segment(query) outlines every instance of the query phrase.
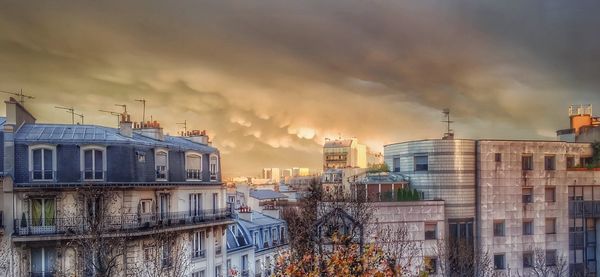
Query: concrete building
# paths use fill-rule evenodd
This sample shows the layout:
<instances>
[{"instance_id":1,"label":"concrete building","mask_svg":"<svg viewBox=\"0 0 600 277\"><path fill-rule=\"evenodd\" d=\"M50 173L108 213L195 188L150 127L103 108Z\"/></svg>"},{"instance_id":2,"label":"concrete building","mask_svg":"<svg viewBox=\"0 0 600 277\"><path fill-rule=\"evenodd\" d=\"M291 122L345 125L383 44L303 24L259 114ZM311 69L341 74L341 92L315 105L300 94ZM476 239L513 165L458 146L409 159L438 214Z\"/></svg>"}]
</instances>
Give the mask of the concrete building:
<instances>
[{"instance_id":1,"label":"concrete building","mask_svg":"<svg viewBox=\"0 0 600 277\"><path fill-rule=\"evenodd\" d=\"M83 248L84 243L97 238L101 240L118 237L126 238L123 245L111 245L110 249L124 254L115 259L113 276L129 276L139 274L140 270L170 270L178 258L185 264L184 273L191 276L223 276L227 258L225 232L227 225L234 223L232 213L225 201L225 190L221 182L220 152L209 144L206 135L200 132L181 137L163 135L159 125L145 124L134 127L127 114L123 114L119 128L85 125L41 124L17 101L11 99L6 102L7 117L2 122L1 140L2 144L2 206L5 231L2 249L10 251L10 258L7 263L8 276L52 276L63 274L70 276L93 276L93 262L99 262L92 249ZM155 241L157 235L164 237L166 241ZM101 193L87 194L96 191Z\"/></svg>"},{"instance_id":2,"label":"concrete building","mask_svg":"<svg viewBox=\"0 0 600 277\"><path fill-rule=\"evenodd\" d=\"M570 124L570 129L557 130L557 135L559 140L573 142L591 142L600 141L600 118L593 115L592 105L570 105L568 112Z\"/></svg>"},{"instance_id":3,"label":"concrete building","mask_svg":"<svg viewBox=\"0 0 600 277\"><path fill-rule=\"evenodd\" d=\"M348 139L340 139L333 140L327 140L323 147L323 169L336 168L343 168L354 167L365 168L368 166L367 161L367 148L365 144L360 144L356 138Z\"/></svg>"},{"instance_id":4,"label":"concrete building","mask_svg":"<svg viewBox=\"0 0 600 277\"><path fill-rule=\"evenodd\" d=\"M281 177L281 173L279 168L264 168L262 178L264 179L268 179L275 183L280 183Z\"/></svg>"},{"instance_id":5,"label":"concrete building","mask_svg":"<svg viewBox=\"0 0 600 277\"><path fill-rule=\"evenodd\" d=\"M476 250L489 251L498 274L529 276L534 265L535 253L543 251L547 265L553 265L562 260L569 264L570 275L595 276L598 269L596 254L597 247L595 238L597 214L593 208L596 186L600 186L600 171L578 168L580 164L590 160L593 153L589 143L574 143L558 141L460 140L459 139L412 141L384 146L385 161L392 171L408 177L410 187L421 192L424 200L444 200L446 238L451 239L461 238L472 242Z\"/></svg>"}]
</instances>

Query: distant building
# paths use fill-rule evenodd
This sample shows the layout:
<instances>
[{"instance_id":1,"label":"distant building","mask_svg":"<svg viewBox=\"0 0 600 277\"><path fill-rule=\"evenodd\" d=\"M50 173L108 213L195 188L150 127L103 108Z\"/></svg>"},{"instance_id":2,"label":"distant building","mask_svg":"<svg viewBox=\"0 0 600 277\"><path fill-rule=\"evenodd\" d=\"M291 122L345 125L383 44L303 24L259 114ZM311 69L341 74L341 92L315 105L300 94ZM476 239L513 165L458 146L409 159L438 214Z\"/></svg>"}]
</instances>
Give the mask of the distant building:
<instances>
[{"instance_id":1,"label":"distant building","mask_svg":"<svg viewBox=\"0 0 600 277\"><path fill-rule=\"evenodd\" d=\"M301 168L295 167L291 169L292 173L292 177L299 177L310 176L310 172L309 168Z\"/></svg>"},{"instance_id":2,"label":"distant building","mask_svg":"<svg viewBox=\"0 0 600 277\"><path fill-rule=\"evenodd\" d=\"M262 178L265 179L270 179L272 182L279 183L281 179L281 173L279 168L264 168L263 170L263 174Z\"/></svg>"},{"instance_id":3,"label":"distant building","mask_svg":"<svg viewBox=\"0 0 600 277\"><path fill-rule=\"evenodd\" d=\"M592 105L571 105L569 108L570 128L557 131L557 135L559 140L571 142L591 142L600 141L600 117L593 116Z\"/></svg>"},{"instance_id":4,"label":"distant building","mask_svg":"<svg viewBox=\"0 0 600 277\"><path fill-rule=\"evenodd\" d=\"M335 168L336 169L345 168L367 168L373 164L379 164L383 163L383 155L372 151L365 145L358 142L357 138L353 138L349 139L343 139L327 140L323 147L323 170Z\"/></svg>"}]
</instances>

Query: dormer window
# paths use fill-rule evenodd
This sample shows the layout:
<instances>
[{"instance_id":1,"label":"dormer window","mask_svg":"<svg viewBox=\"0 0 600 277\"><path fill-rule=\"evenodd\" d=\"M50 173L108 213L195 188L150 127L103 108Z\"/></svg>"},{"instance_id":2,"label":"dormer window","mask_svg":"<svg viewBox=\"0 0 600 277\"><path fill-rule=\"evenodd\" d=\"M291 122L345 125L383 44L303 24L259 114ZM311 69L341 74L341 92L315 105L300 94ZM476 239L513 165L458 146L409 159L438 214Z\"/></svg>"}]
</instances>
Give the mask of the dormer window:
<instances>
[{"instance_id":1,"label":"dormer window","mask_svg":"<svg viewBox=\"0 0 600 277\"><path fill-rule=\"evenodd\" d=\"M38 181L47 181L54 180L54 174L56 170L56 149L54 146L42 145L30 147L29 157L30 164L29 162L30 176L31 180Z\"/></svg>"},{"instance_id":2,"label":"dormer window","mask_svg":"<svg viewBox=\"0 0 600 277\"><path fill-rule=\"evenodd\" d=\"M106 160L105 149L101 147L91 146L86 147L82 147L81 154L81 164L83 179L95 181L100 180L104 180L104 174L106 167Z\"/></svg>"},{"instance_id":3,"label":"dormer window","mask_svg":"<svg viewBox=\"0 0 600 277\"><path fill-rule=\"evenodd\" d=\"M202 178L201 174L202 157L200 154L194 153L187 153L186 156L185 166L186 168L186 176L187 180L201 180Z\"/></svg>"},{"instance_id":4,"label":"dormer window","mask_svg":"<svg viewBox=\"0 0 600 277\"><path fill-rule=\"evenodd\" d=\"M210 171L210 179L211 181L215 181L217 180L218 172L218 167L219 169L218 162L218 156L214 154L211 154L210 157L210 163L209 167Z\"/></svg>"},{"instance_id":5,"label":"dormer window","mask_svg":"<svg viewBox=\"0 0 600 277\"><path fill-rule=\"evenodd\" d=\"M158 180L167 180L168 172L168 152L164 150L157 150L155 156L156 178Z\"/></svg>"}]
</instances>

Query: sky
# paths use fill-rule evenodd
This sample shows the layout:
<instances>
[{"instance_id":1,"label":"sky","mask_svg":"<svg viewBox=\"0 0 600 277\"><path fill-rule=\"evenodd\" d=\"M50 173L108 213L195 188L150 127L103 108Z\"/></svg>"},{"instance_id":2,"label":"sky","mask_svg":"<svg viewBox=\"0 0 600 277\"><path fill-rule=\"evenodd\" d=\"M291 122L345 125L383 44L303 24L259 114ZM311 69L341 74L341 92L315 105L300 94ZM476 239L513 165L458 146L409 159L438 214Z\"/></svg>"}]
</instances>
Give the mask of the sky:
<instances>
[{"instance_id":1,"label":"sky","mask_svg":"<svg viewBox=\"0 0 600 277\"><path fill-rule=\"evenodd\" d=\"M306 167L318 169L322 166L321 146L326 138L355 137L379 152L385 144L415 139L440 138L445 130L441 110L450 108L456 138L555 139L555 130L568 128L567 108L571 104L588 103L600 108L600 1L553 1L430 0L410 1L375 0L301 1L279 0L213 1L4 1L0 2L0 91L22 91L37 97L25 103L40 122L71 123L70 115L54 106L72 106L85 116L86 124L116 126L116 118L97 110L121 110L114 104L126 104L134 120L141 121L142 105L134 99L146 98L146 116L159 121L167 133L175 134L183 128L176 123L188 121L188 129L205 129L221 152L224 176L257 175L263 167Z\"/></svg>"}]
</instances>

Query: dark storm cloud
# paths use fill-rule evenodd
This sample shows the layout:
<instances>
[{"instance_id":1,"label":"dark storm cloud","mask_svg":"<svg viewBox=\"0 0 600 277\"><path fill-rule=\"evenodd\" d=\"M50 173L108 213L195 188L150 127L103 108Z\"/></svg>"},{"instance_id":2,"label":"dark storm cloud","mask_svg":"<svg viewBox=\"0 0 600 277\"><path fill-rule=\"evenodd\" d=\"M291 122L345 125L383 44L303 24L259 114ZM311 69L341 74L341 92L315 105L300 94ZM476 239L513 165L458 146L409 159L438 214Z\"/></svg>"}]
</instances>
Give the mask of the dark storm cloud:
<instances>
[{"instance_id":1,"label":"dark storm cloud","mask_svg":"<svg viewBox=\"0 0 600 277\"><path fill-rule=\"evenodd\" d=\"M65 122L69 117L53 110L53 105L72 105L86 113L90 123L114 124L114 117L97 113L97 109L115 109L114 103L127 103L138 118L140 110L133 100L142 97L148 99L148 112L172 133L179 131L178 122L187 120L192 128L207 129L223 152L225 169L230 174L252 173L265 166L309 166L318 169L320 161L319 146L324 138L340 135L356 136L374 146L401 140L437 137L443 132L439 110L450 106L457 122L455 128L460 137L547 138L566 123L566 106L571 103L599 104L600 40L598 33L600 3L596 1L356 1L165 1L81 2L46 1L37 3L7 2L0 4L0 90L25 88L39 98L30 105L41 121Z\"/></svg>"}]
</instances>

